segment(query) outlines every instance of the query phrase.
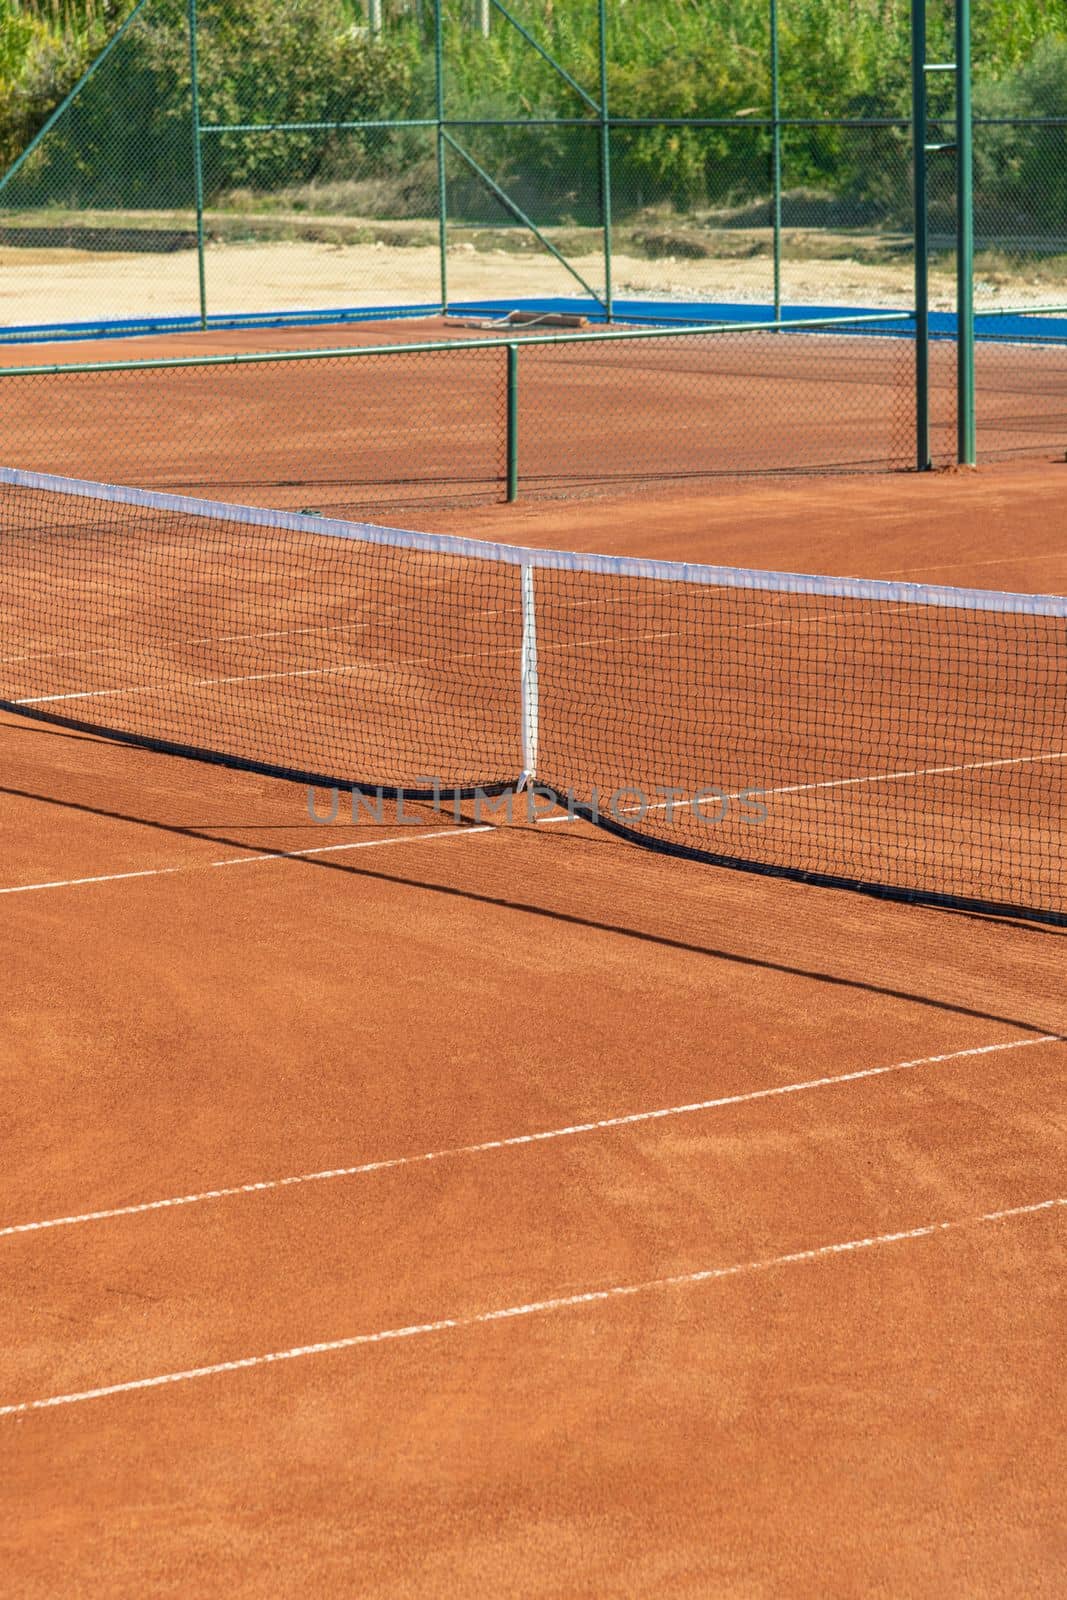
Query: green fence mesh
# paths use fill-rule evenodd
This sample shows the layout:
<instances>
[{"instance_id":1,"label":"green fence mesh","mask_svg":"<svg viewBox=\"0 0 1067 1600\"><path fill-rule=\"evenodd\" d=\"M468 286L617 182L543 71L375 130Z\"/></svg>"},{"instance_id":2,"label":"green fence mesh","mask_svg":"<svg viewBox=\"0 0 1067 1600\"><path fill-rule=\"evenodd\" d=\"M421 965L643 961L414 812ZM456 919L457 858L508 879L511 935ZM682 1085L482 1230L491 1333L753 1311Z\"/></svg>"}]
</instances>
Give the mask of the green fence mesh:
<instances>
[{"instance_id":1,"label":"green fence mesh","mask_svg":"<svg viewBox=\"0 0 1067 1600\"><path fill-rule=\"evenodd\" d=\"M507 345L471 335L465 340L335 354L208 361L0 371L0 435L11 458L27 469L271 506L306 507L341 515L506 499L508 491ZM732 474L769 474L786 469L866 471L905 468L912 455L913 346L899 324L836 323L782 332L757 327L641 336L535 336L512 341L517 354L512 451L520 494L562 496L609 490L653 493Z\"/></svg>"}]
</instances>

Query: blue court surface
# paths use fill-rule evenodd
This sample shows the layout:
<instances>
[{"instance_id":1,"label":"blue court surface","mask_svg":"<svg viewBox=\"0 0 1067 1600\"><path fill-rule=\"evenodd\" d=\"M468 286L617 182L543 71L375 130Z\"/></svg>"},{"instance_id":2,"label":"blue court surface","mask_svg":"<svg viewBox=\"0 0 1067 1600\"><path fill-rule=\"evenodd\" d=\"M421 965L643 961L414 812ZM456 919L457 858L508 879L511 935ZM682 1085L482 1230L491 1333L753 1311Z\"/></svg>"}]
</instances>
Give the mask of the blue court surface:
<instances>
[{"instance_id":1,"label":"blue court surface","mask_svg":"<svg viewBox=\"0 0 1067 1600\"><path fill-rule=\"evenodd\" d=\"M766 304L619 299L614 302L615 321L669 327L774 323L774 308ZM432 304L352 307L267 313L222 313L207 316L208 329L321 327L425 317L437 314L441 308ZM53 342L110 339L194 331L202 326L198 315L22 325L0 328L0 343ZM1034 342L1067 340L1067 314L999 312L976 314L976 335L979 340ZM590 299L546 297L509 300L461 301L449 306L449 315L506 319L510 312L583 315L592 323L606 323L603 308ZM781 308L781 322L820 319L841 321L843 331L893 337L911 336L915 328L910 311L901 310L900 320L856 325L853 319L887 315L884 307L793 305ZM951 313L931 313L930 330L934 337L953 338L957 318Z\"/></svg>"}]
</instances>

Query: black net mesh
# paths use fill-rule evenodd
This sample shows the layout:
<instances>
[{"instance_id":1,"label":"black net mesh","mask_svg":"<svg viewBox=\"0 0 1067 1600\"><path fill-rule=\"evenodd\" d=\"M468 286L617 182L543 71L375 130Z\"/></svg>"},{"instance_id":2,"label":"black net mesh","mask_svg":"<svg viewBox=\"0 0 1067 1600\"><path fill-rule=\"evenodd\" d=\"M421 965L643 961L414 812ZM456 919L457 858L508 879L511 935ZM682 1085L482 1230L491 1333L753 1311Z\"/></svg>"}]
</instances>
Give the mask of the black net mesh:
<instances>
[{"instance_id":1,"label":"black net mesh","mask_svg":"<svg viewBox=\"0 0 1067 1600\"><path fill-rule=\"evenodd\" d=\"M647 846L709 862L901 897L1067 922L1067 757L1062 719L1067 679L1067 601L545 553L90 487L4 471L0 497L0 706L159 749L298 779L427 794L513 791L522 776L579 817Z\"/></svg>"}]
</instances>

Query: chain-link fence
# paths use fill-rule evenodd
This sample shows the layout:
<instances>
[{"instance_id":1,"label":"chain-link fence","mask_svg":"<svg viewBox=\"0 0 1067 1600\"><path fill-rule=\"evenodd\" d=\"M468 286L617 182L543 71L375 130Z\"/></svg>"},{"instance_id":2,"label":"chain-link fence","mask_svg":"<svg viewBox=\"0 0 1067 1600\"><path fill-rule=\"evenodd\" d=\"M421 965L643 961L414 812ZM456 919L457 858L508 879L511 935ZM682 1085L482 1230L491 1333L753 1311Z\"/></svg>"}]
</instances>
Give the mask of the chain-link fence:
<instances>
[{"instance_id":1,"label":"chain-link fence","mask_svg":"<svg viewBox=\"0 0 1067 1600\"><path fill-rule=\"evenodd\" d=\"M653 493L727 474L771 474L790 467L816 471L891 470L911 465L913 446L913 347L908 320L889 317L799 324L787 331L763 327L528 336L505 341L479 337L323 352L0 369L0 435L10 458L26 469L222 499L350 516L424 506L610 491Z\"/></svg>"},{"instance_id":2,"label":"chain-link fence","mask_svg":"<svg viewBox=\"0 0 1067 1600\"><path fill-rule=\"evenodd\" d=\"M595 320L729 323L913 309L915 298L909 3L895 0L402 0L139 0L96 61L0 179L1 339L263 322L326 323L447 310L500 319L513 309L576 310ZM1004 30L995 0L975 0L975 186L979 436L986 453L1043 450L1063 441L1067 276L1067 15L1059 1ZM779 345L745 336L754 364L741 408L710 355L729 346L705 341L710 420L693 397L703 445L701 472L914 461L914 424L897 394L886 412L881 370L911 360L907 339L853 330ZM953 456L954 396L949 376L955 299L955 183L951 156L930 156L931 423L934 459ZM592 373L580 432L556 445L576 451L600 418L632 416L631 388L602 389L612 363L586 346ZM671 444L649 452L670 462L678 449L674 356L642 377L660 411L644 420ZM856 399L858 433L836 450L824 442L828 415L809 371ZM952 77L931 79L929 140L951 143ZM929 0L929 59L951 59L952 0ZM763 349L794 352L773 369L781 392L769 411L750 402L762 385ZM550 357L524 356L524 400L537 415L531 372ZM605 452L591 441L583 471L595 476ZM408 429L407 401L393 403L393 427Z\"/></svg>"}]
</instances>

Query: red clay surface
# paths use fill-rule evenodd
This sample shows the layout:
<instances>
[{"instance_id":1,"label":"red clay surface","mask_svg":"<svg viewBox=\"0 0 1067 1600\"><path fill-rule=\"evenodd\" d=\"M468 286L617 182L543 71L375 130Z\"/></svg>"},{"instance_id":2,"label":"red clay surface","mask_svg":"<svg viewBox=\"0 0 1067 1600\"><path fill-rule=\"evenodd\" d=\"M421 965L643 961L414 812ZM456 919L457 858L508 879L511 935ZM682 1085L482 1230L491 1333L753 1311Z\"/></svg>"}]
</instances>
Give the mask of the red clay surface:
<instances>
[{"instance_id":1,"label":"red clay surface","mask_svg":"<svg viewBox=\"0 0 1067 1600\"><path fill-rule=\"evenodd\" d=\"M298 789L123 749L10 718L1 726L5 1004L0 1060L8 1090L3 1214L0 1230L6 1340L0 1394L2 1557L18 1595L1060 1595L1064 1583L1062 1393L1064 937L665 861L581 829L315 824ZM436 522L525 542L1064 593L1067 553L1060 470L1043 465L959 475L722 488L714 497L439 513ZM21 1412L1 1409L105 1388L116 1392Z\"/></svg>"}]
</instances>

